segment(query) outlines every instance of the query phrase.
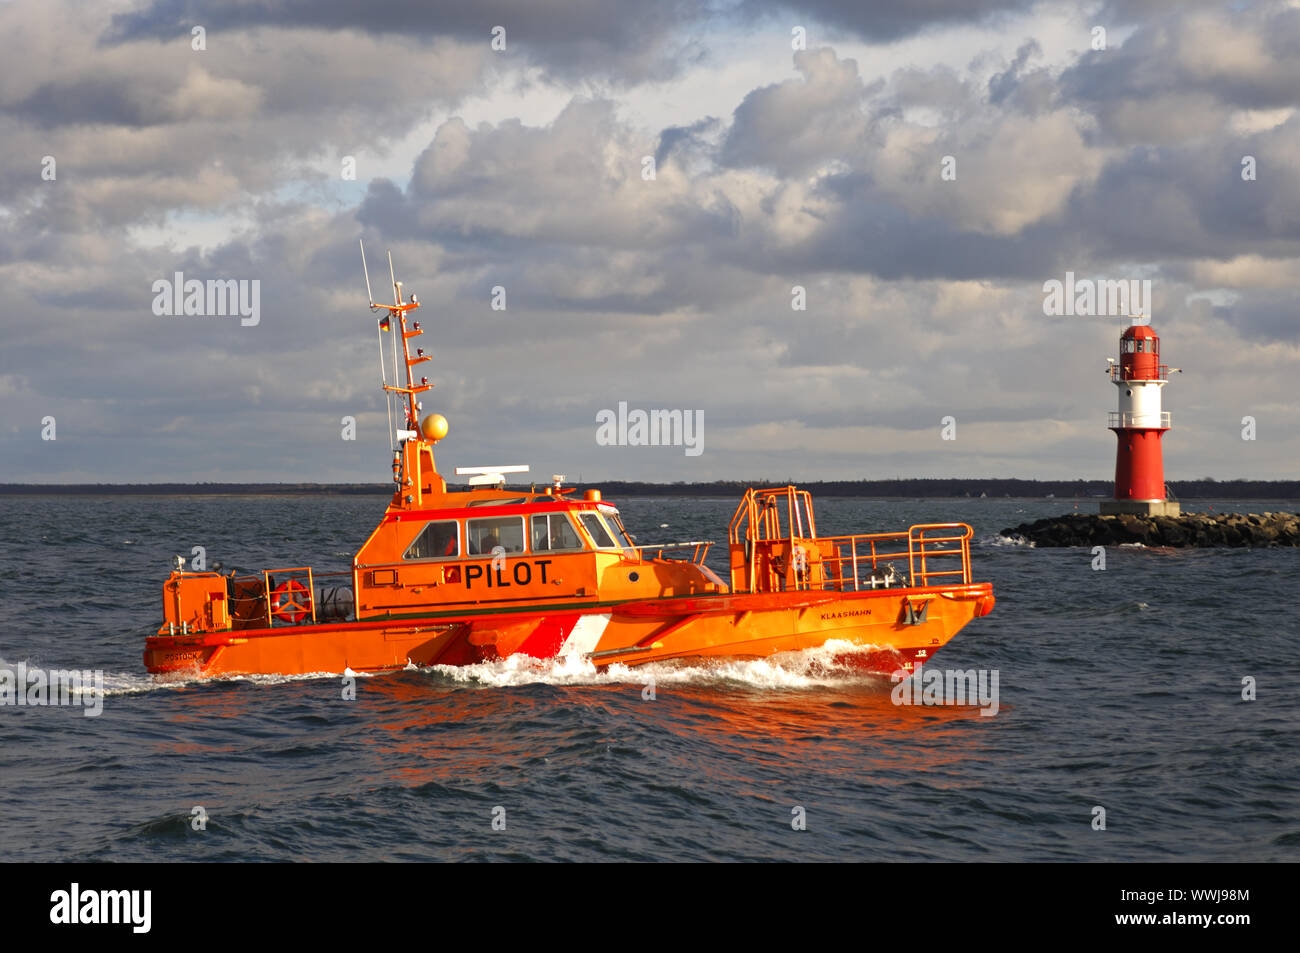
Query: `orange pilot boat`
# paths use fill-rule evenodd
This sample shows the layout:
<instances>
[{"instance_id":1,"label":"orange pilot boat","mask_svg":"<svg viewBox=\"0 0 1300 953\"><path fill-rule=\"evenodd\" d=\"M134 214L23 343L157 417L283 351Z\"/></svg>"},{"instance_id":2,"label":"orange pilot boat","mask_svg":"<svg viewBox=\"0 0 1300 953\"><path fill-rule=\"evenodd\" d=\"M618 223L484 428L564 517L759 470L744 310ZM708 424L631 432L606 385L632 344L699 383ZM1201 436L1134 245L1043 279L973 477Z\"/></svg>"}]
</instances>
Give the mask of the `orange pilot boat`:
<instances>
[{"instance_id":1,"label":"orange pilot boat","mask_svg":"<svg viewBox=\"0 0 1300 953\"><path fill-rule=\"evenodd\" d=\"M163 586L164 624L146 640L144 663L149 672L200 675L331 673L392 670L416 665L462 665L521 655L544 659L576 655L600 666L710 657L751 658L813 648L833 640L881 650L871 666L890 673L928 659L973 618L987 615L995 605L991 584L972 582L969 547L973 529L962 523L925 524L894 532L819 537L810 494L791 486L746 491L728 531L729 578L725 580L705 564L712 542L637 546L625 530L618 510L593 489L579 495L559 477L543 489L507 490L505 474L527 472L523 466L457 468L456 474L469 477L467 489L450 489L435 463L433 448L449 432L446 419L435 413L421 419L418 395L434 386L412 370L429 357L408 343L423 331L407 318L420 304L393 279L394 305L370 305L386 311L379 325L393 330L393 371L405 364L405 384L389 383L381 335L381 377L390 408L405 418L393 448L394 493L377 528L357 551L350 572L318 573L304 566L270 569L252 577L184 571L181 559Z\"/></svg>"}]
</instances>

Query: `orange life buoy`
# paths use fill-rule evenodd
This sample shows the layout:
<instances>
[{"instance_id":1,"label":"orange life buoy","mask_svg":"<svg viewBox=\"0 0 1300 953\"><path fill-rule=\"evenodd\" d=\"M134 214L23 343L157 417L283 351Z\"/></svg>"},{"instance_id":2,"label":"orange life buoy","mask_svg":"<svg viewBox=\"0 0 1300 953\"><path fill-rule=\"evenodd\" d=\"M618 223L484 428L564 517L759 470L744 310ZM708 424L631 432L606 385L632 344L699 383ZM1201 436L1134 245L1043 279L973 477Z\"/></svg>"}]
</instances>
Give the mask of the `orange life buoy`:
<instances>
[{"instance_id":1,"label":"orange life buoy","mask_svg":"<svg viewBox=\"0 0 1300 953\"><path fill-rule=\"evenodd\" d=\"M306 587L298 580L290 579L275 587L272 594L271 609L272 616L291 623L300 622L309 614L304 602L299 599L307 593Z\"/></svg>"}]
</instances>

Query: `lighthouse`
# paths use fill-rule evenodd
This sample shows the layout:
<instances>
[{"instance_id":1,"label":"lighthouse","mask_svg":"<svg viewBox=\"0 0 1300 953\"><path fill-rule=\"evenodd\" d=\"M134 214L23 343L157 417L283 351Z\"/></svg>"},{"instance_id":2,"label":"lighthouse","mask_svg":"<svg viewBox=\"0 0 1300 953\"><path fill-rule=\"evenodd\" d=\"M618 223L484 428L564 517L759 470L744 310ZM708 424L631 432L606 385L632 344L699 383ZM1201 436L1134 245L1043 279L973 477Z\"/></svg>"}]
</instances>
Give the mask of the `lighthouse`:
<instances>
[{"instance_id":1,"label":"lighthouse","mask_svg":"<svg viewBox=\"0 0 1300 953\"><path fill-rule=\"evenodd\" d=\"M1117 439L1114 500L1101 502L1101 514L1127 513L1151 516L1180 516L1180 503L1167 500L1162 458L1162 437L1171 427L1170 413L1161 410L1161 391L1168 381L1169 367L1160 362L1160 338L1149 325L1132 325L1121 333L1119 362L1111 361L1110 376L1118 391L1118 409L1109 415L1108 428L1115 432Z\"/></svg>"}]
</instances>

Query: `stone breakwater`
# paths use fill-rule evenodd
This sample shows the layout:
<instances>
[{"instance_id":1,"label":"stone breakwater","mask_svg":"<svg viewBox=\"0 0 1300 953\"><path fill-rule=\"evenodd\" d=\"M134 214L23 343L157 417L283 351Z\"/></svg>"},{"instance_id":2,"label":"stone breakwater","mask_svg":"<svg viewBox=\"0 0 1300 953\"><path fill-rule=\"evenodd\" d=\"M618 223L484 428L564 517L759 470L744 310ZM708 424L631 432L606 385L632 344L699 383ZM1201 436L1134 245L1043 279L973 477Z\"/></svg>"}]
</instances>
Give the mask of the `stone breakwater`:
<instances>
[{"instance_id":1,"label":"stone breakwater","mask_svg":"<svg viewBox=\"0 0 1300 953\"><path fill-rule=\"evenodd\" d=\"M1075 514L1038 520L1001 531L1003 536L1024 538L1038 546L1053 547L1112 545L1139 543L1149 547L1255 547L1300 546L1300 514L1267 512L1260 514L1185 514L1179 517Z\"/></svg>"}]
</instances>

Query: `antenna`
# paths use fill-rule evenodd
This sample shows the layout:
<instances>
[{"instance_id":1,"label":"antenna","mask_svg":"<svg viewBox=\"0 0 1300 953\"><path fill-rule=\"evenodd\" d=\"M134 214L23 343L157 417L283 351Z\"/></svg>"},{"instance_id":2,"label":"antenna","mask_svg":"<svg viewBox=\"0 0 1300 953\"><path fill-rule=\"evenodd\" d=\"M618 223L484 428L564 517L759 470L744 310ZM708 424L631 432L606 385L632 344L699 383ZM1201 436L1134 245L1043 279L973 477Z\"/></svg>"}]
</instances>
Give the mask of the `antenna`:
<instances>
[{"instance_id":1,"label":"antenna","mask_svg":"<svg viewBox=\"0 0 1300 953\"><path fill-rule=\"evenodd\" d=\"M529 465L506 465L502 466L455 467L455 475L484 475L496 473L521 473L530 471Z\"/></svg>"},{"instance_id":2,"label":"antenna","mask_svg":"<svg viewBox=\"0 0 1300 953\"><path fill-rule=\"evenodd\" d=\"M471 477L467 482L469 486L490 486L503 487L506 481L504 474L509 473L521 473L529 471L529 465L509 465L505 466L461 467L454 468L456 475L467 475Z\"/></svg>"},{"instance_id":3,"label":"antenna","mask_svg":"<svg viewBox=\"0 0 1300 953\"><path fill-rule=\"evenodd\" d=\"M390 268L390 277L394 291L395 299L395 305L399 306L402 304L400 291L401 285L395 278L394 270L392 261L391 250L388 250L388 261Z\"/></svg>"},{"instance_id":4,"label":"antenna","mask_svg":"<svg viewBox=\"0 0 1300 953\"><path fill-rule=\"evenodd\" d=\"M365 278L370 305L373 310L375 306L368 274L368 269L364 252L364 243L363 239L359 239L363 264L363 270Z\"/></svg>"}]
</instances>

